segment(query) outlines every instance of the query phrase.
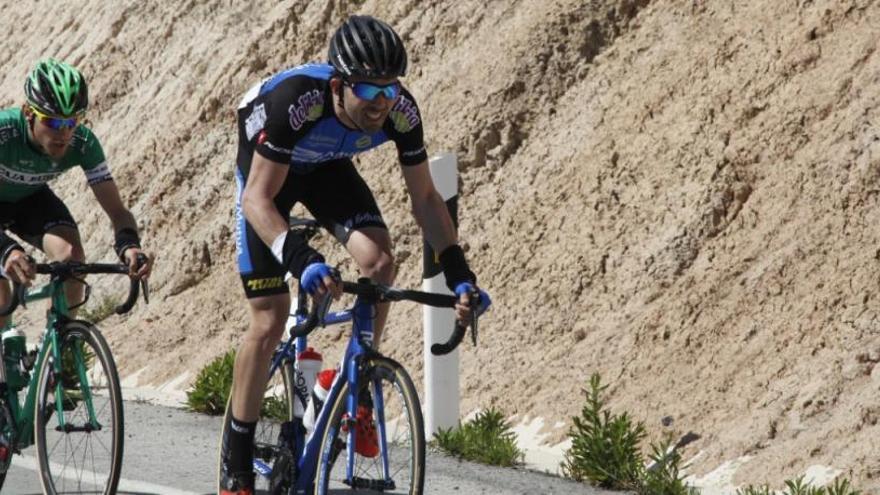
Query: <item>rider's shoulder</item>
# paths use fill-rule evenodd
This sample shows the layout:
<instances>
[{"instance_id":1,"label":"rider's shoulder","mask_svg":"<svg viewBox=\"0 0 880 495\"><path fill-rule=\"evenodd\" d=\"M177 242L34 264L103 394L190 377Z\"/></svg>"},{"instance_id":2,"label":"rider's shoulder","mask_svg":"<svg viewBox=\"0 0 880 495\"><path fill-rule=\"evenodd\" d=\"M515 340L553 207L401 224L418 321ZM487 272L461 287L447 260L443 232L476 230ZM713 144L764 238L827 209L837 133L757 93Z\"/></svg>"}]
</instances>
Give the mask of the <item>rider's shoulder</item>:
<instances>
[{"instance_id":1,"label":"rider's shoulder","mask_svg":"<svg viewBox=\"0 0 880 495\"><path fill-rule=\"evenodd\" d=\"M286 92L302 92L325 88L334 71L331 66L327 64L310 63L300 65L283 70L268 78L263 84L260 93L265 94L274 92L280 89Z\"/></svg>"}]
</instances>

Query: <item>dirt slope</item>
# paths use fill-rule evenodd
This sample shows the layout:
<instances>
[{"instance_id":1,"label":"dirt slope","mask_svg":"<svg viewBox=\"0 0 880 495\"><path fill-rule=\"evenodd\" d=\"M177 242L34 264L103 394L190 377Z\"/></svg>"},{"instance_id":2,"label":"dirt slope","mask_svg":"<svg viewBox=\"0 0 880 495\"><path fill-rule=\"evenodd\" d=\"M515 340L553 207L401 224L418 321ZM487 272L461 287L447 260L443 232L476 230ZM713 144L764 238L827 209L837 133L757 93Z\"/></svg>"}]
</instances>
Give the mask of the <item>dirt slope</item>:
<instances>
[{"instance_id":1,"label":"dirt slope","mask_svg":"<svg viewBox=\"0 0 880 495\"><path fill-rule=\"evenodd\" d=\"M594 370L610 382L614 409L631 411L659 436L661 417L672 416L674 432L696 431L703 438L687 449L697 475L744 455L750 455L734 482L778 482L818 463L842 470L869 492L880 491L880 335L878 287L880 276L880 134L877 123L880 106L880 4L867 0L819 0L710 2L702 0L415 1L206 2L52 2L35 11L27 3L0 1L5 35L0 52L0 104L20 104L23 78L35 59L51 54L76 64L90 77L93 127L105 145L117 182L142 224L149 249L158 253L153 303L104 325L126 375L141 370L141 382L159 383L199 367L237 342L246 322L245 304L233 261L234 109L241 94L258 79L301 61L322 59L331 30L350 13L371 13L392 23L405 38L413 64L406 83L420 101L430 151L456 150L461 160L463 192L461 230L471 261L497 304L484 320L481 346L463 350L463 411L494 405L511 414L565 422L582 407L580 389ZM400 286L418 285L421 243L391 148L366 155L358 162L395 234ZM54 185L78 219L91 257L110 259L111 231L76 171ZM402 360L421 381L421 341L417 307L395 307L386 352ZM320 336L317 347L333 357L341 330ZM334 262L345 260L339 249L326 242L320 246ZM566 429L550 432L560 441Z\"/></svg>"}]
</instances>

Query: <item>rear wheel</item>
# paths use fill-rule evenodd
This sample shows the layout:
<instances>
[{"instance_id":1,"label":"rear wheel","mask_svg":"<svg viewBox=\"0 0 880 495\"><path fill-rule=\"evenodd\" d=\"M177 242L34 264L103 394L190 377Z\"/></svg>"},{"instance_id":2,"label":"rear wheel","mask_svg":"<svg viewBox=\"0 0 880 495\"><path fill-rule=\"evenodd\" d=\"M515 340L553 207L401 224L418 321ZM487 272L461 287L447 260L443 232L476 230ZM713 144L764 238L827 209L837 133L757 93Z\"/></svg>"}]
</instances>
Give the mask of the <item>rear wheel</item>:
<instances>
[{"instance_id":1,"label":"rear wheel","mask_svg":"<svg viewBox=\"0 0 880 495\"><path fill-rule=\"evenodd\" d=\"M424 484L425 451L424 424L418 397L412 381L402 366L394 361L386 358L371 358L367 362L359 384L359 408L365 402L372 405L372 414L369 419L362 417L350 421L347 404L349 385L345 382L330 411L328 426L322 439L315 482L315 494L322 495L337 493L383 493L416 495L422 493ZM362 427L356 423L364 420L373 422L378 433L380 448L376 456L363 455L355 450L353 454L352 477L347 472L349 441L348 429ZM385 449L381 448L383 434Z\"/></svg>"},{"instance_id":2,"label":"rear wheel","mask_svg":"<svg viewBox=\"0 0 880 495\"><path fill-rule=\"evenodd\" d=\"M260 468L255 471L257 493L286 493L286 489L292 484L292 455L281 434L284 427L286 437L293 420L294 388L294 371L292 363L285 360L276 372L271 376L267 386L260 413L256 426L254 444L254 464ZM231 395L227 404L223 422L223 430L221 436L220 452L218 472L222 478L222 462L227 433L231 419ZM221 481L218 477L218 488Z\"/></svg>"},{"instance_id":3,"label":"rear wheel","mask_svg":"<svg viewBox=\"0 0 880 495\"><path fill-rule=\"evenodd\" d=\"M39 372L37 399L35 406L35 441L44 493L116 493L121 471L123 450L123 407L117 371L109 347L100 332L93 326L83 322L75 321L66 324L58 334L59 353L47 343L47 353ZM55 361L60 355L60 364Z\"/></svg>"}]
</instances>

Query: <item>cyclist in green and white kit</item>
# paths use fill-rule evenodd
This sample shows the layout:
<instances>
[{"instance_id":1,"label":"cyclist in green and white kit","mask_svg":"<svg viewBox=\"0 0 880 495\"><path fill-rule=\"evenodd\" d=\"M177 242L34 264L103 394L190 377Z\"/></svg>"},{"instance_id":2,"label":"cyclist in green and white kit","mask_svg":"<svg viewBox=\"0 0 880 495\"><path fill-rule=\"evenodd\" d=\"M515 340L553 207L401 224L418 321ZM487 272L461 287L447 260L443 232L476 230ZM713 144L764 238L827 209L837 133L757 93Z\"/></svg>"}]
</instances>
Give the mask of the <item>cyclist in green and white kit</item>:
<instances>
[{"instance_id":1,"label":"cyclist in green and white kit","mask_svg":"<svg viewBox=\"0 0 880 495\"><path fill-rule=\"evenodd\" d=\"M52 59L46 59L38 62L25 81L26 103L20 108L0 109L0 305L5 304L10 296L10 285L4 278L28 284L35 274L33 263L15 240L6 234L7 230L45 253L53 261L84 261L84 253L77 225L64 203L51 190L47 183L69 169L81 167L98 202L110 219L115 233L115 249L121 259L130 266L130 276L146 279L150 273L152 261L141 249L136 222L130 211L124 206L112 177L100 142L90 129L81 123L88 106L87 84L81 73L71 65ZM82 300L84 285L72 281L65 288L67 299L73 305ZM140 253L146 255L146 262L138 268L136 259Z\"/></svg>"}]
</instances>

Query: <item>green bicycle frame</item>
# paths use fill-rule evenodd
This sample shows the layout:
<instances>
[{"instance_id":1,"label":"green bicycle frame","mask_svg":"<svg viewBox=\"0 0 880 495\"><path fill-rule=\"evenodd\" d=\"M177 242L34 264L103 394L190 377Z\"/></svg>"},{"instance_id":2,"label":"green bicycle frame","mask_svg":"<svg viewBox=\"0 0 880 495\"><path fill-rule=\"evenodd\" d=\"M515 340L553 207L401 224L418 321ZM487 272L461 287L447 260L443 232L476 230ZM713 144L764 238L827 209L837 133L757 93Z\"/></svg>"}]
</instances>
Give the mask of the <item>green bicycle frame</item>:
<instances>
[{"instance_id":1,"label":"green bicycle frame","mask_svg":"<svg viewBox=\"0 0 880 495\"><path fill-rule=\"evenodd\" d=\"M52 280L48 284L26 291L25 302L51 299L52 305L47 315L47 321L41 345L27 385L27 393L23 406L19 401L18 391L13 391L7 386L5 391L6 399L15 422L14 443L17 448L25 448L33 444L36 396L40 372L48 356L49 348L51 353L54 376L62 377L63 365L60 346L59 332L65 322L71 321L68 315L69 307L64 291L64 283L59 280ZM87 369L87 361L80 346L73 346L73 359L82 394L81 398L86 404L89 416L89 422L92 428L100 430L101 426L97 421L90 388L86 373ZM63 429L67 426L64 418L63 401L64 394L62 379L55 379L55 411L58 416L59 428ZM11 315L1 331L9 330L13 324Z\"/></svg>"}]
</instances>

